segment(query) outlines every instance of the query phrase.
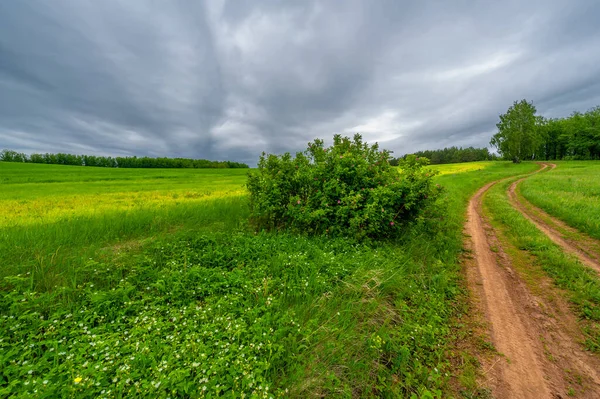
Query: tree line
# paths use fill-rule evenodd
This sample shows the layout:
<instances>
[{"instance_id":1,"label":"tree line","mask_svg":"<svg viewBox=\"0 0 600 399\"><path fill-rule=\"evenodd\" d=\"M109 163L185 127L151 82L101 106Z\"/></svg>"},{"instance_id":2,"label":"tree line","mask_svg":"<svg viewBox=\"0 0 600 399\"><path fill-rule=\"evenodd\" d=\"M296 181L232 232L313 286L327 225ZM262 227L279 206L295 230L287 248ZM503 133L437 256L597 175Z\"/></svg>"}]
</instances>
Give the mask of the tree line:
<instances>
[{"instance_id":1,"label":"tree line","mask_svg":"<svg viewBox=\"0 0 600 399\"><path fill-rule=\"evenodd\" d=\"M515 101L505 114L500 115L500 120L497 125L498 131L491 139L490 144L497 148L502 157L517 162L527 159L554 160L595 160L600 159L600 106L591 109L584 113L576 111L566 118L545 118L537 113L536 109L532 102L522 100Z\"/></svg>"},{"instance_id":2,"label":"tree line","mask_svg":"<svg viewBox=\"0 0 600 399\"><path fill-rule=\"evenodd\" d=\"M418 151L413 154L419 158L423 157L429 159L431 164L440 164L457 163L479 161L485 161L494 160L498 158L495 154L491 153L487 148L479 148L469 147L465 148L453 146L442 149ZM402 159L406 159L407 155L402 156L402 157L391 160L390 162L393 166L397 166Z\"/></svg>"},{"instance_id":3,"label":"tree line","mask_svg":"<svg viewBox=\"0 0 600 399\"><path fill-rule=\"evenodd\" d=\"M29 155L15 151L5 149L0 154L0 161L11 162L18 162L67 165L104 167L125 168L248 168L248 164L230 161L213 161L202 159L174 158L169 158L163 157L159 158L143 157L111 157L87 155L77 155L62 153L53 154L49 153L42 154L36 153Z\"/></svg>"}]
</instances>

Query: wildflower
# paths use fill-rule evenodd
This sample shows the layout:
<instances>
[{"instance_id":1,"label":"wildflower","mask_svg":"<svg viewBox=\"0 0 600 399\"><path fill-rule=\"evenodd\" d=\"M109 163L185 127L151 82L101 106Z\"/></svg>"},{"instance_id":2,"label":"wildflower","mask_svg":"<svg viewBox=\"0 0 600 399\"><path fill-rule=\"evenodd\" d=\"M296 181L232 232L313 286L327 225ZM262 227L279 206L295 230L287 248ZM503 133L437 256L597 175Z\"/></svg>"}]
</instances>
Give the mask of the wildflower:
<instances>
[{"instance_id":1,"label":"wildflower","mask_svg":"<svg viewBox=\"0 0 600 399\"><path fill-rule=\"evenodd\" d=\"M82 377L77 377L74 379L74 383L76 384L78 384L82 381Z\"/></svg>"},{"instance_id":2,"label":"wildflower","mask_svg":"<svg viewBox=\"0 0 600 399\"><path fill-rule=\"evenodd\" d=\"M299 200L298 199L297 204L300 204L302 202Z\"/></svg>"},{"instance_id":3,"label":"wildflower","mask_svg":"<svg viewBox=\"0 0 600 399\"><path fill-rule=\"evenodd\" d=\"M340 204L341 202L341 200L338 200L337 203Z\"/></svg>"},{"instance_id":4,"label":"wildflower","mask_svg":"<svg viewBox=\"0 0 600 399\"><path fill-rule=\"evenodd\" d=\"M390 225L393 226L394 224L393 220L392 222L391 220Z\"/></svg>"}]
</instances>

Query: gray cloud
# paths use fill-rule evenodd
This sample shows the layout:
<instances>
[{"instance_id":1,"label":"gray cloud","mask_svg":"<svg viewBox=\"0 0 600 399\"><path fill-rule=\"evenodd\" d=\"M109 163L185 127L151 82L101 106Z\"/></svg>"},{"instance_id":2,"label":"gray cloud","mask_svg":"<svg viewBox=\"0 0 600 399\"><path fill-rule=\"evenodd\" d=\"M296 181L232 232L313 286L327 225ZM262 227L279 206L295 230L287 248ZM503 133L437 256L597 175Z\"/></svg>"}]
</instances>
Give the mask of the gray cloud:
<instances>
[{"instance_id":1,"label":"gray cloud","mask_svg":"<svg viewBox=\"0 0 600 399\"><path fill-rule=\"evenodd\" d=\"M94 1L72 0L0 2L0 146L27 152L67 152L114 155L176 156L239 160L254 164L260 152L300 151L314 137L330 138L334 133L362 132L364 137L398 153L454 145L486 146L498 117L515 99L528 98L547 116L562 116L600 104L600 27L600 4L596 1L440 1L424 2L376 1L320 1L284 2L272 0L241 2L236 0L159 2L126 0Z\"/></svg>"}]
</instances>

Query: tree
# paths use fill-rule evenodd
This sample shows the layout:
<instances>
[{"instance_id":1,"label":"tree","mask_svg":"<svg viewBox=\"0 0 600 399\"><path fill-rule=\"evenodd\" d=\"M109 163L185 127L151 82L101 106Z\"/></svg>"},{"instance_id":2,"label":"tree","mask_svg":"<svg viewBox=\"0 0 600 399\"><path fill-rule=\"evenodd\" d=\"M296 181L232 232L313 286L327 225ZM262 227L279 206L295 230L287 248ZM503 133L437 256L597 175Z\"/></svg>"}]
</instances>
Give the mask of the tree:
<instances>
[{"instance_id":1,"label":"tree","mask_svg":"<svg viewBox=\"0 0 600 399\"><path fill-rule=\"evenodd\" d=\"M26 162L29 160L28 159L27 155L23 153L19 153L13 150L4 149L0 154L0 161L11 162Z\"/></svg>"},{"instance_id":2,"label":"tree","mask_svg":"<svg viewBox=\"0 0 600 399\"><path fill-rule=\"evenodd\" d=\"M512 159L516 164L523 159L534 158L543 141L540 128L543 123L543 118L536 115L536 109L533 104L524 99L519 102L515 101L505 114L500 115L500 122L496 125L499 131L491 139L490 144L498 149L499 153L506 159Z\"/></svg>"},{"instance_id":3,"label":"tree","mask_svg":"<svg viewBox=\"0 0 600 399\"><path fill-rule=\"evenodd\" d=\"M335 134L333 145L327 149L321 139L308 144L307 151L297 153L294 158L289 152L281 156L263 154L258 161L258 170L249 173L247 185L250 195L251 223L259 229L288 229L307 233L352 236L359 239L389 237L401 232L402 226L416 219L436 201L442 189L433 182L434 172L425 168L429 160L411 155L400 161L400 171L389 166L390 153L379 149L378 144L368 145L358 133L353 139Z\"/></svg>"}]
</instances>

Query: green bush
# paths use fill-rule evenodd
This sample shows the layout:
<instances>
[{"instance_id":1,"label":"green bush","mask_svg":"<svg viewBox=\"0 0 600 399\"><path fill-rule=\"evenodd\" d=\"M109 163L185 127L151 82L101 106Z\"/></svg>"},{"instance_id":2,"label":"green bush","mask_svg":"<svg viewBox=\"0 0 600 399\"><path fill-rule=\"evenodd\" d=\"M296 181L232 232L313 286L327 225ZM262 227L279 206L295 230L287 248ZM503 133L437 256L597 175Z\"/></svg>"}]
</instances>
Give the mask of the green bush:
<instances>
[{"instance_id":1,"label":"green bush","mask_svg":"<svg viewBox=\"0 0 600 399\"><path fill-rule=\"evenodd\" d=\"M425 208L431 205L440 194L441 189L431 181L435 172L422 168L430 162L426 159L408 156L399 163L400 170L389 165L390 154L387 150L380 151L378 144L370 145L363 141L361 135L356 134L353 140L335 134L333 147L325 148L322 140L318 139L308 145L307 150L293 157L288 153L281 156L263 153L258 163L258 172L250 173L247 184L250 194L251 221L257 229L289 229L315 234L327 234L360 238L381 238L395 236L406 223L415 220Z\"/></svg>"}]
</instances>

